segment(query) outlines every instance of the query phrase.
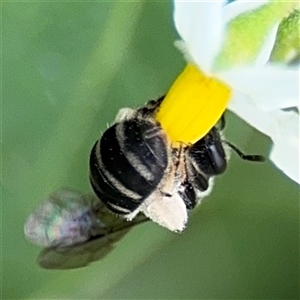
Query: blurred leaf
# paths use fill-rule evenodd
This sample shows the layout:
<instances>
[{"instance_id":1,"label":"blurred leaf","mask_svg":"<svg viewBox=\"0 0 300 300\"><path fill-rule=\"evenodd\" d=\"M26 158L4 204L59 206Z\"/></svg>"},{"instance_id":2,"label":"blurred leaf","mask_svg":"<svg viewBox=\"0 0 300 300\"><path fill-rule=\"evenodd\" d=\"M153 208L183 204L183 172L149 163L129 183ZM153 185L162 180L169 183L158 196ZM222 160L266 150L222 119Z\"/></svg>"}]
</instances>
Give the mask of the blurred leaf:
<instances>
[{"instance_id":1,"label":"blurred leaf","mask_svg":"<svg viewBox=\"0 0 300 300\"><path fill-rule=\"evenodd\" d=\"M223 69L229 66L238 66L250 64L255 61L262 48L271 29L278 23L297 5L296 2L270 1L268 3L252 11L245 12L229 22L222 50L217 59L216 66L218 68Z\"/></svg>"},{"instance_id":2,"label":"blurred leaf","mask_svg":"<svg viewBox=\"0 0 300 300\"><path fill-rule=\"evenodd\" d=\"M2 252L2 297L6 299L37 299L170 298L244 298L299 299L299 187L284 177L269 163L260 165L243 162L233 155L227 172L217 180L212 194L191 216L187 230L181 235L171 233L154 224L144 224L128 233L113 252L104 259L84 269L68 271L44 271L35 264L39 249L26 241L23 234L23 226L28 215L45 196L60 187L67 187L90 192L88 184L88 156L94 142L98 138L108 122L112 122L118 109L125 106L135 107L165 92L185 64L180 54L172 45L177 36L172 22L172 6L170 2L27 2L5 2L2 6L2 52L3 135L2 226L3 235ZM246 153L268 153L269 141L257 133L230 113L227 119L226 138L236 144Z\"/></svg>"},{"instance_id":3,"label":"blurred leaf","mask_svg":"<svg viewBox=\"0 0 300 300\"><path fill-rule=\"evenodd\" d=\"M274 48L271 54L270 60L276 62L283 62L287 63L292 62L300 58L300 10L294 10L289 16L283 19L279 26L275 44Z\"/></svg>"}]
</instances>

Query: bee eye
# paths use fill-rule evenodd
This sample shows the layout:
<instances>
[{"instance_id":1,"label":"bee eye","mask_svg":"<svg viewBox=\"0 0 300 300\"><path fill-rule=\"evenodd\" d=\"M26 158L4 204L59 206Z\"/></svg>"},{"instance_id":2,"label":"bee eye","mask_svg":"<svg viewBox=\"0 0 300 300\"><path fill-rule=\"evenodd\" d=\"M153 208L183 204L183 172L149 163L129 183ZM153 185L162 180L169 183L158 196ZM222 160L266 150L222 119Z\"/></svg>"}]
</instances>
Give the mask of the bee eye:
<instances>
[{"instance_id":1,"label":"bee eye","mask_svg":"<svg viewBox=\"0 0 300 300\"><path fill-rule=\"evenodd\" d=\"M166 136L159 126L154 122L137 118L133 118L116 124L106 130L100 140L96 142L92 150L90 158L90 181L96 195L113 211L119 214L128 214L134 211L155 189L163 177L168 164L168 156L166 144Z\"/></svg>"},{"instance_id":2,"label":"bee eye","mask_svg":"<svg viewBox=\"0 0 300 300\"><path fill-rule=\"evenodd\" d=\"M218 130L214 127L209 133L197 142L190 148L189 153L190 157L197 163L199 167L205 174L210 175L217 175L223 173L225 170L227 165L226 156Z\"/></svg>"}]
</instances>

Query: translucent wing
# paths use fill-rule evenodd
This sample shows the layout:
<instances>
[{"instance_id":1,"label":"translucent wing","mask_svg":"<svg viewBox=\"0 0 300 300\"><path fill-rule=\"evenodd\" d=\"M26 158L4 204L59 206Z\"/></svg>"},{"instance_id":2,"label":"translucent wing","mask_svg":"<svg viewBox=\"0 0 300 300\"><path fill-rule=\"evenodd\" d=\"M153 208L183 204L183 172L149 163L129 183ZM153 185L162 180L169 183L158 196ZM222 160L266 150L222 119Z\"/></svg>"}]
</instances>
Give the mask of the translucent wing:
<instances>
[{"instance_id":1,"label":"translucent wing","mask_svg":"<svg viewBox=\"0 0 300 300\"><path fill-rule=\"evenodd\" d=\"M117 242L124 237L133 226L141 223L134 222L134 223L123 221L128 224L124 224L124 228L116 232L109 232L105 235L95 237L86 242L79 244L71 246L63 247L57 247L45 248L40 254L38 258L38 262L41 267L47 269L68 269L84 267L95 261L100 260L112 251L115 247Z\"/></svg>"},{"instance_id":2,"label":"translucent wing","mask_svg":"<svg viewBox=\"0 0 300 300\"><path fill-rule=\"evenodd\" d=\"M25 235L31 242L46 247L40 254L38 258L38 262L41 267L49 269L66 269L83 267L94 261L101 259L113 250L117 242L124 237L131 228L147 220L144 216L137 216L134 220L130 222L112 215L100 201L92 195L86 195L76 192L68 190L59 190L48 197L28 218L24 227Z\"/></svg>"}]
</instances>

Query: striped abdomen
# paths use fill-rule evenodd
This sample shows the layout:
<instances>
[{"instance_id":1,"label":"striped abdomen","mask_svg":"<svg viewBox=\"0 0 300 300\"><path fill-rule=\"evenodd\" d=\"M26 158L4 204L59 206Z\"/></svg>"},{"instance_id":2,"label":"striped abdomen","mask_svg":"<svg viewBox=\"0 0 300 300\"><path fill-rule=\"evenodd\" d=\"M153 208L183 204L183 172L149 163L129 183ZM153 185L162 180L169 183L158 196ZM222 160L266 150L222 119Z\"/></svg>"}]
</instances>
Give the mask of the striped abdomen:
<instances>
[{"instance_id":1,"label":"striped abdomen","mask_svg":"<svg viewBox=\"0 0 300 300\"><path fill-rule=\"evenodd\" d=\"M90 158L90 180L94 191L101 201L106 204L109 209L119 214L128 214L134 211L143 201L147 197L152 193L160 182L168 165L168 156L166 140L166 136L160 127L156 124L147 120L135 118L130 120L123 121L114 125L106 130L100 140L96 142L92 150Z\"/></svg>"}]
</instances>

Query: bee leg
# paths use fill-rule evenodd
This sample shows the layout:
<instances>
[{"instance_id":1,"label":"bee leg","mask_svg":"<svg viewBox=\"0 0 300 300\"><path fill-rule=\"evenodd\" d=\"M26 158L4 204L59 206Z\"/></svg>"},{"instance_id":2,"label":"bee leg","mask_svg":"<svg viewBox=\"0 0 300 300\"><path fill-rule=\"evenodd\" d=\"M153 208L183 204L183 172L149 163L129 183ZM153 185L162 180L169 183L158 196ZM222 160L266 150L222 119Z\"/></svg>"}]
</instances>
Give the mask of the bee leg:
<instances>
[{"instance_id":1,"label":"bee leg","mask_svg":"<svg viewBox=\"0 0 300 300\"><path fill-rule=\"evenodd\" d=\"M162 197L159 191L157 190L148 197L141 205L141 211L149 218L154 222L175 232L180 232L185 229L188 217L187 210L183 200L177 192L170 197Z\"/></svg>"},{"instance_id":2,"label":"bee leg","mask_svg":"<svg viewBox=\"0 0 300 300\"><path fill-rule=\"evenodd\" d=\"M187 209L191 210L192 209L196 206L197 202L196 195L194 188L190 182L186 181L184 182L183 182L179 188L178 192L180 196L183 200L185 204Z\"/></svg>"},{"instance_id":3,"label":"bee leg","mask_svg":"<svg viewBox=\"0 0 300 300\"><path fill-rule=\"evenodd\" d=\"M161 196L169 198L173 196L172 189L173 191L175 179L175 173L173 169L170 174L166 181L162 181L164 182L163 189L162 189L159 187L158 189L161 195Z\"/></svg>"},{"instance_id":4,"label":"bee leg","mask_svg":"<svg viewBox=\"0 0 300 300\"><path fill-rule=\"evenodd\" d=\"M137 110L138 114L140 114L145 117L150 116L148 115L153 115L154 112L158 109L162 102L165 96L164 94L163 96L162 96L155 100L152 100L148 101L146 105L142 107Z\"/></svg>"},{"instance_id":5,"label":"bee leg","mask_svg":"<svg viewBox=\"0 0 300 300\"><path fill-rule=\"evenodd\" d=\"M225 113L223 113L219 121L218 128L218 129L222 131L224 129L226 125Z\"/></svg>"},{"instance_id":6,"label":"bee leg","mask_svg":"<svg viewBox=\"0 0 300 300\"><path fill-rule=\"evenodd\" d=\"M176 185L178 174L178 170L180 167L180 161L174 158L176 154L172 154L174 155L173 159L174 159L174 163L171 164L166 172L167 176L164 177L166 178L162 180L163 185L162 183L161 187L158 187L158 189L160 193L163 197L172 197L174 193L172 191L174 190L174 186Z\"/></svg>"}]
</instances>

